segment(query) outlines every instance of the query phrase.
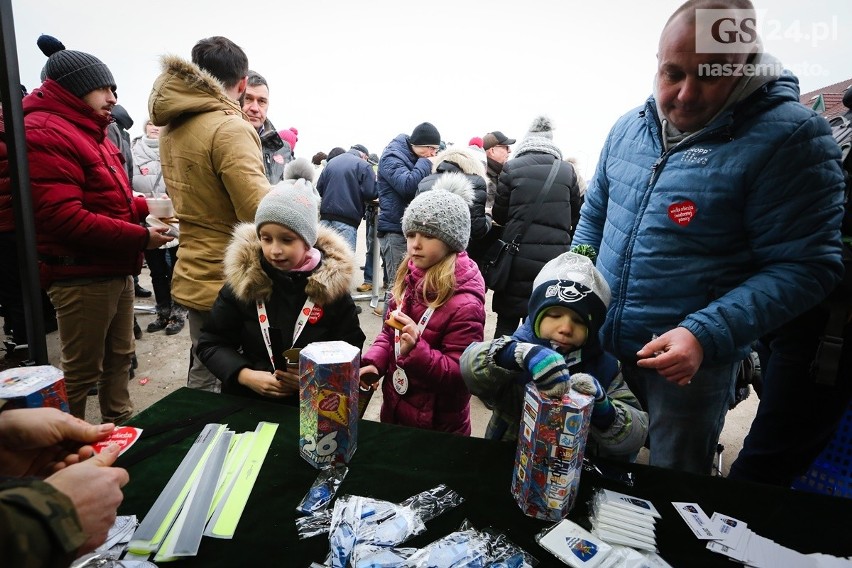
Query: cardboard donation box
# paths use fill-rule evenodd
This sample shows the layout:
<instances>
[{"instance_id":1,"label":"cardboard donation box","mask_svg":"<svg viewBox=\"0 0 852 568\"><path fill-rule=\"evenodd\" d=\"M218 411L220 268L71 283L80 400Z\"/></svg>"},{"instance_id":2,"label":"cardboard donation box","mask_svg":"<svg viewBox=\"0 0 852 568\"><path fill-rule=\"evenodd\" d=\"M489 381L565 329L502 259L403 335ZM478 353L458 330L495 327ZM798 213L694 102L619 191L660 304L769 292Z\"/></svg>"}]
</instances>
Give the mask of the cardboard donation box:
<instances>
[{"instance_id":1,"label":"cardboard donation box","mask_svg":"<svg viewBox=\"0 0 852 568\"><path fill-rule=\"evenodd\" d=\"M300 387L300 437L299 446L302 457L317 468L348 463L357 448L358 402L360 355L360 349L342 341L312 343L301 350L299 357Z\"/></svg>"},{"instance_id":2,"label":"cardboard donation box","mask_svg":"<svg viewBox=\"0 0 852 568\"><path fill-rule=\"evenodd\" d=\"M578 490L584 453L594 401L593 397L581 394L571 389L560 399L552 399L540 393L534 383L530 382L526 386L512 480L512 493L522 511L532 517L554 521L559 520L567 516L573 505Z\"/></svg>"},{"instance_id":3,"label":"cardboard donation box","mask_svg":"<svg viewBox=\"0 0 852 568\"><path fill-rule=\"evenodd\" d=\"M49 365L41 366L23 367L10 369L0 372L0 398L8 400L6 408L25 408L54 407L69 413L69 408L64 376L61 370Z\"/></svg>"}]
</instances>

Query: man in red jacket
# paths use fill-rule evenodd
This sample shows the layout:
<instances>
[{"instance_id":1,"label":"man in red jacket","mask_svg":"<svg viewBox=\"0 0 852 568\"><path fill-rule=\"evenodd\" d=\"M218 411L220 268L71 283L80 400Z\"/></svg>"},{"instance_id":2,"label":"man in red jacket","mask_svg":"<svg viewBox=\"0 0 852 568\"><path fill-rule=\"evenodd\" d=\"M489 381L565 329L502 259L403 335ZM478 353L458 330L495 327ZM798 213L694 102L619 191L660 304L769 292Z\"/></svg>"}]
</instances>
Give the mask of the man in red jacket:
<instances>
[{"instance_id":1,"label":"man in red jacket","mask_svg":"<svg viewBox=\"0 0 852 568\"><path fill-rule=\"evenodd\" d=\"M63 368L71 411L76 417L85 418L87 391L97 384L103 422L122 423L134 413L128 389L130 363L135 347L132 328L134 289L132 276L140 271L144 250L156 248L173 239L163 234L164 229L144 228L139 223L149 213L144 198L134 198L118 149L104 136L116 101L114 78L105 64L91 54L62 49L51 54L44 68L45 82L23 100L25 132L29 162L41 281L57 311Z\"/></svg>"}]
</instances>

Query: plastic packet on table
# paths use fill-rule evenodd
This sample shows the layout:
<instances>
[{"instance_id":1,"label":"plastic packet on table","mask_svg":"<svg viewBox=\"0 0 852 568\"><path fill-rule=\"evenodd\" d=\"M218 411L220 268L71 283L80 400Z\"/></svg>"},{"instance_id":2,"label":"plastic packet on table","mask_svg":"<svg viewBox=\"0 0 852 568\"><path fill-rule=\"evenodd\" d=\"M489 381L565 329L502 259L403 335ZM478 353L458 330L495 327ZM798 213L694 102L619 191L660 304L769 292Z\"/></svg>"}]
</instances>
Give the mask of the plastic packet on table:
<instances>
[{"instance_id":1,"label":"plastic packet on table","mask_svg":"<svg viewBox=\"0 0 852 568\"><path fill-rule=\"evenodd\" d=\"M444 484L440 484L432 489L422 492L403 501L400 505L415 510L422 520L426 522L436 517L448 509L453 508L464 502L464 498Z\"/></svg>"},{"instance_id":2,"label":"plastic packet on table","mask_svg":"<svg viewBox=\"0 0 852 568\"><path fill-rule=\"evenodd\" d=\"M431 489L415 495L403 501L400 505L414 511L423 522L427 522L447 510L460 504L465 500L458 493L442 484ZM315 515L311 517L296 518L297 531L300 539L307 538L329 532L331 524L331 516Z\"/></svg>"},{"instance_id":3,"label":"plastic packet on table","mask_svg":"<svg viewBox=\"0 0 852 568\"><path fill-rule=\"evenodd\" d=\"M331 501L334 497L338 488L348 472L347 466L333 466L322 469L305 496L297 507L297 511L305 515L313 515L319 512L326 510Z\"/></svg>"},{"instance_id":4,"label":"plastic packet on table","mask_svg":"<svg viewBox=\"0 0 852 568\"><path fill-rule=\"evenodd\" d=\"M316 514L302 517L297 517L296 521L297 533L300 540L323 534L328 534L331 524L332 513L327 509Z\"/></svg>"},{"instance_id":5,"label":"plastic packet on table","mask_svg":"<svg viewBox=\"0 0 852 568\"><path fill-rule=\"evenodd\" d=\"M507 539L505 535L492 528L477 530L466 520L457 531L432 543L419 551L409 559L408 566L423 568L436 566L458 568L464 567L511 568L530 568L539 564L537 560Z\"/></svg>"},{"instance_id":6,"label":"plastic packet on table","mask_svg":"<svg viewBox=\"0 0 852 568\"><path fill-rule=\"evenodd\" d=\"M429 544L424 548L419 550L407 560L410 568L429 568L437 566L444 568L475 567L486 567L487 549L486 542L477 531L470 529L455 532Z\"/></svg>"},{"instance_id":7,"label":"plastic packet on table","mask_svg":"<svg viewBox=\"0 0 852 568\"><path fill-rule=\"evenodd\" d=\"M411 508L388 502L359 496L344 496L336 501L333 509L329 540L331 552L331 565L336 568L346 567L356 544L365 543L388 547L393 546L425 530L425 525L417 513Z\"/></svg>"},{"instance_id":8,"label":"plastic packet on table","mask_svg":"<svg viewBox=\"0 0 852 568\"><path fill-rule=\"evenodd\" d=\"M629 487L633 487L635 483L633 473L625 470L615 465L609 464L600 464L586 456L583 459L583 471L596 474L603 478L621 483Z\"/></svg>"},{"instance_id":9,"label":"plastic packet on table","mask_svg":"<svg viewBox=\"0 0 852 568\"><path fill-rule=\"evenodd\" d=\"M409 566L408 560L410 556L416 552L417 548L400 548L386 547L369 544L356 544L349 562L353 568L401 568Z\"/></svg>"}]
</instances>

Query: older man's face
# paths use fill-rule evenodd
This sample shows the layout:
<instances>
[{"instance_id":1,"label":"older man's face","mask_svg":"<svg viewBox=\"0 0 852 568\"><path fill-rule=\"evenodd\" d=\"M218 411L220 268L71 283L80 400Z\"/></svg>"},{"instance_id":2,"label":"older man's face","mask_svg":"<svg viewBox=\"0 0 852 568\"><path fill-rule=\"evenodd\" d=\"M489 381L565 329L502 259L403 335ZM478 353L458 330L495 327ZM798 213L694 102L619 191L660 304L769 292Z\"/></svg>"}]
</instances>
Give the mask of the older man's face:
<instances>
[{"instance_id":1,"label":"older man's face","mask_svg":"<svg viewBox=\"0 0 852 568\"><path fill-rule=\"evenodd\" d=\"M660 40L658 58L658 69L656 77L656 98L664 117L679 130L685 132L694 132L701 129L722 107L733 90L740 77L715 77L699 75L700 65L706 63L744 63L748 57L744 54L695 54L695 24L687 15L681 14L664 29Z\"/></svg>"},{"instance_id":2,"label":"older man's face","mask_svg":"<svg viewBox=\"0 0 852 568\"><path fill-rule=\"evenodd\" d=\"M250 122L254 128L259 130L265 122L268 110L269 98L269 91L267 87L262 84L257 86L247 86L242 103L242 110L247 115Z\"/></svg>"}]
</instances>

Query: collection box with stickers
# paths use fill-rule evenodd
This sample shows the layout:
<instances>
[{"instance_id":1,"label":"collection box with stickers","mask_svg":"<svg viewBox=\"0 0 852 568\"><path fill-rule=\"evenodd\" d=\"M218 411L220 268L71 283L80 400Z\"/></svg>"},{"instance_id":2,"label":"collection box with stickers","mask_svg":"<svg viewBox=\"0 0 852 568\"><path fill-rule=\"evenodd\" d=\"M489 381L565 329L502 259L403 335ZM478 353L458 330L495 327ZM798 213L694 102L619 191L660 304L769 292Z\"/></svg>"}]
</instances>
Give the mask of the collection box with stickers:
<instances>
[{"instance_id":1,"label":"collection box with stickers","mask_svg":"<svg viewBox=\"0 0 852 568\"><path fill-rule=\"evenodd\" d=\"M69 413L69 407L64 376L63 372L58 368L48 365L41 366L23 367L10 369L0 372L0 398L7 400L6 408L27 408L54 407Z\"/></svg>"},{"instance_id":2,"label":"collection box with stickers","mask_svg":"<svg viewBox=\"0 0 852 568\"><path fill-rule=\"evenodd\" d=\"M299 355L300 391L300 432L299 449L303 458L317 468L348 463L357 448L358 404L360 349L342 341L312 343L302 349Z\"/></svg>"},{"instance_id":3,"label":"collection box with stickers","mask_svg":"<svg viewBox=\"0 0 852 568\"><path fill-rule=\"evenodd\" d=\"M593 397L581 394L571 390L560 399L550 398L540 393L531 381L526 387L512 479L511 491L522 511L532 517L554 521L567 517L572 507L578 490L584 453L594 401Z\"/></svg>"}]
</instances>

